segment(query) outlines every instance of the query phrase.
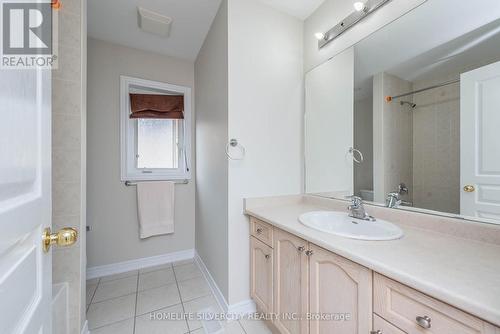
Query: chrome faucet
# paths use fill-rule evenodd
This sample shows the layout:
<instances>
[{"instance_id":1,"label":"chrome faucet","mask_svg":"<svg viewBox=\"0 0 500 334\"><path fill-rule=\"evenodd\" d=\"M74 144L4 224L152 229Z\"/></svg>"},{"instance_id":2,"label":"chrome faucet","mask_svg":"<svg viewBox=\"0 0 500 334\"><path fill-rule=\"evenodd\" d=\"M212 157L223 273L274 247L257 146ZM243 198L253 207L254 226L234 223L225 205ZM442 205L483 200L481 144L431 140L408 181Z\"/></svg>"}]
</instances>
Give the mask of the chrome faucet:
<instances>
[{"instance_id":1,"label":"chrome faucet","mask_svg":"<svg viewBox=\"0 0 500 334\"><path fill-rule=\"evenodd\" d=\"M401 199L401 192L391 192L387 194L386 202L386 206L389 208L397 208L402 205L405 206L413 206L413 203Z\"/></svg>"},{"instance_id":2,"label":"chrome faucet","mask_svg":"<svg viewBox=\"0 0 500 334\"><path fill-rule=\"evenodd\" d=\"M348 196L351 200L351 205L348 206L348 210L350 211L349 217L365 220L374 221L376 219L369 215L368 214L365 210L362 198L357 196Z\"/></svg>"},{"instance_id":3,"label":"chrome faucet","mask_svg":"<svg viewBox=\"0 0 500 334\"><path fill-rule=\"evenodd\" d=\"M388 193L386 200L386 206L389 208L396 208L402 204L402 200L400 198L400 193L396 192L390 192L392 193Z\"/></svg>"}]
</instances>

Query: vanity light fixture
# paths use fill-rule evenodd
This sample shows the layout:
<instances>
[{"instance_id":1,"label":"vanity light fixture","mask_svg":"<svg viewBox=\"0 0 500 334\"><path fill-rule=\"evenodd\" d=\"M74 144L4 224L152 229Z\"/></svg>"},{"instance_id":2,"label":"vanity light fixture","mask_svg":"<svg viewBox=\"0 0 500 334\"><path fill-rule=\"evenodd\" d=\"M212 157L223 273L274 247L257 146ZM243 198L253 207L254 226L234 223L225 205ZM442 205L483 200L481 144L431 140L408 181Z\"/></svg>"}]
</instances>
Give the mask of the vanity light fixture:
<instances>
[{"instance_id":1,"label":"vanity light fixture","mask_svg":"<svg viewBox=\"0 0 500 334\"><path fill-rule=\"evenodd\" d=\"M323 33L319 32L318 32L314 34L316 38L316 39L320 40L324 40L325 39L325 35Z\"/></svg>"},{"instance_id":2,"label":"vanity light fixture","mask_svg":"<svg viewBox=\"0 0 500 334\"><path fill-rule=\"evenodd\" d=\"M368 15L373 12L387 3L392 0L366 0L366 2L356 1L353 5L355 11L348 16L343 20L328 31L324 33L316 33L315 36L318 40L318 47L319 49L323 47L338 37L346 31L355 25L364 18ZM319 39L320 34L324 37Z\"/></svg>"},{"instance_id":3,"label":"vanity light fixture","mask_svg":"<svg viewBox=\"0 0 500 334\"><path fill-rule=\"evenodd\" d=\"M365 4L363 2L359 1L353 4L354 9L358 12L364 10L365 8Z\"/></svg>"}]
</instances>

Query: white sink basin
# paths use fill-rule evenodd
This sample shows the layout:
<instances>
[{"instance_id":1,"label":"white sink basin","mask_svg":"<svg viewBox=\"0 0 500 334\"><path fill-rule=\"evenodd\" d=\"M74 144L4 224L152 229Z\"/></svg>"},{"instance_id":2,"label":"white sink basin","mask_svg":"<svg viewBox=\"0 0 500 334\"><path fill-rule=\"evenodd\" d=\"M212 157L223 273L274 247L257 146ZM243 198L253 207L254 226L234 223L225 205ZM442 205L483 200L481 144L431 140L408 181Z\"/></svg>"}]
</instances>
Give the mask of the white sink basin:
<instances>
[{"instance_id":1,"label":"white sink basin","mask_svg":"<svg viewBox=\"0 0 500 334\"><path fill-rule=\"evenodd\" d=\"M403 231L397 226L389 222L383 220L369 221L349 217L347 213L332 211L315 211L302 214L298 220L303 224L311 228L324 232L353 239L366 240L393 240L403 237Z\"/></svg>"}]
</instances>

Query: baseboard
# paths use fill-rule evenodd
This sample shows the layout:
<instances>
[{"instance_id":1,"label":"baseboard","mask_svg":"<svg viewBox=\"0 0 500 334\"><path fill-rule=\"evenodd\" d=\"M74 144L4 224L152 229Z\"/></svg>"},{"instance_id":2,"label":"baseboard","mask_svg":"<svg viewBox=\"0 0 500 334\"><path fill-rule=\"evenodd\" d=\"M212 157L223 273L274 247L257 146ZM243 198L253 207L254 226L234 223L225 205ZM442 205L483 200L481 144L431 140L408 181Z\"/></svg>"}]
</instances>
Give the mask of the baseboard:
<instances>
[{"instance_id":1,"label":"baseboard","mask_svg":"<svg viewBox=\"0 0 500 334\"><path fill-rule=\"evenodd\" d=\"M81 333L82 334L90 334L90 332L88 328L88 322L86 319L85 322L82 328Z\"/></svg>"},{"instance_id":2,"label":"baseboard","mask_svg":"<svg viewBox=\"0 0 500 334\"><path fill-rule=\"evenodd\" d=\"M222 293L219 288L202 259L196 251L195 250L195 254L194 258L199 268L202 272L205 278L208 282L211 289L216 299L223 311L227 313L229 308L228 305L227 301Z\"/></svg>"},{"instance_id":3,"label":"baseboard","mask_svg":"<svg viewBox=\"0 0 500 334\"><path fill-rule=\"evenodd\" d=\"M185 250L151 257L137 259L106 265L91 267L87 268L86 278L89 279L101 277L109 275L122 273L125 272L169 263L184 260L191 259L194 257L195 253L194 249Z\"/></svg>"},{"instance_id":4,"label":"baseboard","mask_svg":"<svg viewBox=\"0 0 500 334\"><path fill-rule=\"evenodd\" d=\"M256 312L256 305L254 301L250 299L242 301L241 302L229 305L228 309L228 313L231 314L236 315L243 316L247 314L254 313Z\"/></svg>"},{"instance_id":5,"label":"baseboard","mask_svg":"<svg viewBox=\"0 0 500 334\"><path fill-rule=\"evenodd\" d=\"M217 301L224 312L233 315L243 315L256 312L256 305L251 299L232 304L229 305L210 272L197 252L195 250L195 256L194 254L195 261L202 272L205 278L208 282L211 289Z\"/></svg>"}]
</instances>

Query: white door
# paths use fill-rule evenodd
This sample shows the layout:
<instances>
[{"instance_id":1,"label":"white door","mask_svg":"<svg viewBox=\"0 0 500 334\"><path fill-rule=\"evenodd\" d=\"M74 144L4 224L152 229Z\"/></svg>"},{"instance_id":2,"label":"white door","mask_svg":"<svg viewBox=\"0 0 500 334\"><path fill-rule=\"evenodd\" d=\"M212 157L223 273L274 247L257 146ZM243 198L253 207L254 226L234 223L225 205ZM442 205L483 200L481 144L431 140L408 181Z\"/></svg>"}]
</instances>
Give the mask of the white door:
<instances>
[{"instance_id":1,"label":"white door","mask_svg":"<svg viewBox=\"0 0 500 334\"><path fill-rule=\"evenodd\" d=\"M461 78L461 167L461 214L469 216L500 220L500 77L500 62L498 62L463 74Z\"/></svg>"},{"instance_id":2,"label":"white door","mask_svg":"<svg viewBox=\"0 0 500 334\"><path fill-rule=\"evenodd\" d=\"M22 333L51 334L51 252L44 253L42 246L42 234L45 228L50 226L51 218L51 75L49 70L0 70L0 262L0 333Z\"/></svg>"},{"instance_id":3,"label":"white door","mask_svg":"<svg viewBox=\"0 0 500 334\"><path fill-rule=\"evenodd\" d=\"M354 53L352 48L308 72L305 77L305 184L307 193L330 193L334 195L344 194L350 196L353 192L353 164L352 155L348 152L353 143L353 110L354 88Z\"/></svg>"}]
</instances>

